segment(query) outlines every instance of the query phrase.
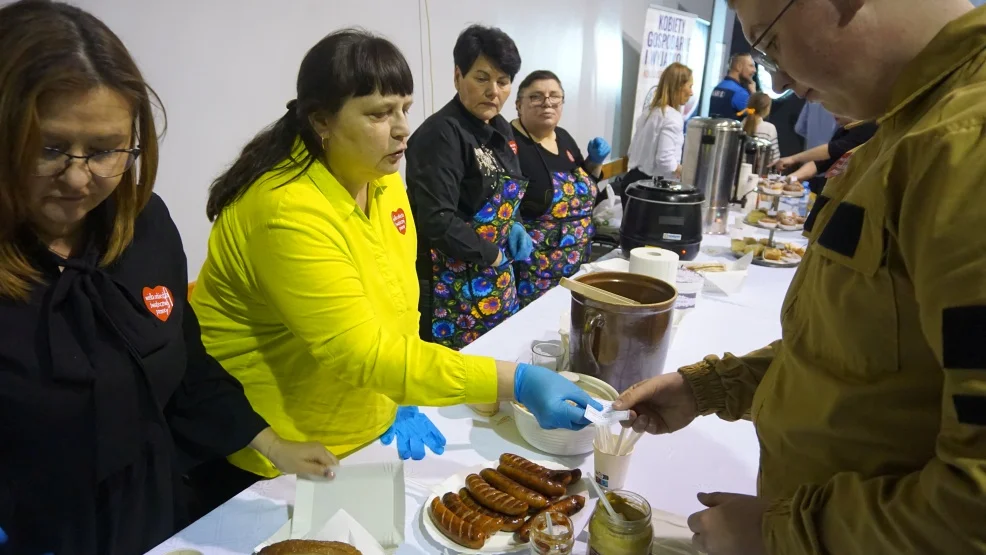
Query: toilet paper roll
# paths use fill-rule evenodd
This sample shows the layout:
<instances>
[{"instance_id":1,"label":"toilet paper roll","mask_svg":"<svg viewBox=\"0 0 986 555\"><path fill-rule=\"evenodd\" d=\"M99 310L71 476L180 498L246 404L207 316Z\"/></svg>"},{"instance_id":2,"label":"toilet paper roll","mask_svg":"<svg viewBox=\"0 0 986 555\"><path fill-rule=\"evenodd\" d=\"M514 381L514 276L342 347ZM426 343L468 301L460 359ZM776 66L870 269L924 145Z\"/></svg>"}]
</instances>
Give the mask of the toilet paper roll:
<instances>
[{"instance_id":1,"label":"toilet paper roll","mask_svg":"<svg viewBox=\"0 0 986 555\"><path fill-rule=\"evenodd\" d=\"M640 247L632 250L630 254L630 262L629 269L630 273L641 274L661 280L672 285L676 283L679 260L678 254L669 250L653 247Z\"/></svg>"}]
</instances>

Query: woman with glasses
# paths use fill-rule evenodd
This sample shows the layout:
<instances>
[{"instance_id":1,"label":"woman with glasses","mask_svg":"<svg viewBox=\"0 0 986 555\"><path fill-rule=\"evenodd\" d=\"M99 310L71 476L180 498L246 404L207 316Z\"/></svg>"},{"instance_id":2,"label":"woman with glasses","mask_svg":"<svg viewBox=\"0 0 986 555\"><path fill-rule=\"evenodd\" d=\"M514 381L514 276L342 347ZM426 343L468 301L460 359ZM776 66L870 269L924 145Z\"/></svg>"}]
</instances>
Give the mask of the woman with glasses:
<instances>
[{"instance_id":1,"label":"woman with glasses","mask_svg":"<svg viewBox=\"0 0 986 555\"><path fill-rule=\"evenodd\" d=\"M459 35L453 51L456 97L425 121L409 139L407 157L408 190L413 216L420 231L416 272L421 283L420 330L422 338L457 349L470 344L520 309L511 260L529 260L532 244L516 213L527 186L517 158L517 144L508 122L500 115L522 61L513 40L500 29L472 25Z\"/></svg>"},{"instance_id":2,"label":"woman with glasses","mask_svg":"<svg viewBox=\"0 0 986 555\"><path fill-rule=\"evenodd\" d=\"M591 217L597 193L596 181L601 172L601 164L610 153L610 145L601 137L593 138L588 145L589 159L584 158L576 142L568 132L559 126L564 102L564 91L557 75L547 70L539 70L528 75L519 85L516 104L519 117L511 123L517 140L521 169L530 182L520 208L526 230L533 240L534 248L530 261L514 261L518 294L522 307L530 303L558 284L561 278L573 275L587 258L594 230Z\"/></svg>"},{"instance_id":3,"label":"woman with glasses","mask_svg":"<svg viewBox=\"0 0 986 555\"><path fill-rule=\"evenodd\" d=\"M654 178L681 179L681 162L684 144L684 120L680 109L693 95L693 71L683 64L674 62L663 71L648 110L643 113L637 120L628 155L629 159L628 166L630 171L621 179L621 183L628 185L636 181Z\"/></svg>"},{"instance_id":4,"label":"woman with glasses","mask_svg":"<svg viewBox=\"0 0 986 555\"><path fill-rule=\"evenodd\" d=\"M321 445L284 442L252 409L241 388L203 348L196 318L183 296L188 284L180 236L162 200L152 193L158 161L158 145L152 104L156 99L124 45L101 21L73 6L31 0L0 8L0 189L0 528L6 541L1 553L140 554L171 536L184 522L180 500L181 475L198 463L225 456L248 444L269 454L284 471L327 475L334 460Z\"/></svg>"}]
</instances>

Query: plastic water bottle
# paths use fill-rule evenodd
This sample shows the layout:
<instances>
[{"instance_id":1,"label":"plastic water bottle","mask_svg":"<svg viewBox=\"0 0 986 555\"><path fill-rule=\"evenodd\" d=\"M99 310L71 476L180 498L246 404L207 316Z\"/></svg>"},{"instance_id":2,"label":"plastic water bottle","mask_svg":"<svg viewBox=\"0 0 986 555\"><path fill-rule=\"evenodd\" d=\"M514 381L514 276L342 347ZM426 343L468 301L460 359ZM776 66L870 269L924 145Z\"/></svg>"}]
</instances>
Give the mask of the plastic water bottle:
<instances>
[{"instance_id":1,"label":"plastic water bottle","mask_svg":"<svg viewBox=\"0 0 986 555\"><path fill-rule=\"evenodd\" d=\"M798 212L799 216L803 217L807 217L809 209L809 199L811 194L809 182L805 181L802 185L803 185L803 194L798 203Z\"/></svg>"}]
</instances>

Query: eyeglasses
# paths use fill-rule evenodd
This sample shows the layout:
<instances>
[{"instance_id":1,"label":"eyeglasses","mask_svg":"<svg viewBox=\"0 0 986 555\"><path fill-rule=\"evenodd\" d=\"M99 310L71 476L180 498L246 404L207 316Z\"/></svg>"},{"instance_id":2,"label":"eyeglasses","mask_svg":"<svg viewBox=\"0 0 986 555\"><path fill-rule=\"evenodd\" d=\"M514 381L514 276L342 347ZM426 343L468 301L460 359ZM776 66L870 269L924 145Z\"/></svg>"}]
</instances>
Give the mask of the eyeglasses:
<instances>
[{"instance_id":1,"label":"eyeglasses","mask_svg":"<svg viewBox=\"0 0 986 555\"><path fill-rule=\"evenodd\" d=\"M117 177L131 169L141 152L141 148L107 150L83 156L75 155L50 147L45 147L39 156L36 165L34 175L38 177L51 177L59 175L65 171L74 160L83 160L90 173L95 176L105 178Z\"/></svg>"},{"instance_id":2,"label":"eyeglasses","mask_svg":"<svg viewBox=\"0 0 986 555\"><path fill-rule=\"evenodd\" d=\"M779 64L761 48L758 47L762 43L773 28L783 16L794 4L796 0L790 0L786 5L752 45L751 50L751 54L755 63L761 66L767 71L771 73L776 73L780 71Z\"/></svg>"},{"instance_id":3,"label":"eyeglasses","mask_svg":"<svg viewBox=\"0 0 986 555\"><path fill-rule=\"evenodd\" d=\"M564 96L558 95L551 95L547 96L537 93L535 93L528 96L527 98L530 104L535 107L546 106L552 107L564 104Z\"/></svg>"}]
</instances>

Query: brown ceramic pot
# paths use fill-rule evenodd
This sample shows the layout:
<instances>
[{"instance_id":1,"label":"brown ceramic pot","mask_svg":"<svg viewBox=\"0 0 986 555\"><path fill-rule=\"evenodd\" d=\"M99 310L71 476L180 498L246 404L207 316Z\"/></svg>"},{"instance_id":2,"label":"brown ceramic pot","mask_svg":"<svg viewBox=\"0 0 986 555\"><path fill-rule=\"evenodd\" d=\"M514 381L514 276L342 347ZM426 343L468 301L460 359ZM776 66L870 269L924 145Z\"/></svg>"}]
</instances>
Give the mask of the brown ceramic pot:
<instances>
[{"instance_id":1,"label":"brown ceramic pot","mask_svg":"<svg viewBox=\"0 0 986 555\"><path fill-rule=\"evenodd\" d=\"M587 299L578 293L572 292L570 355L573 372L594 376L612 385L617 391L622 392L639 381L661 374L670 347L673 310L677 292L673 285L647 276L615 272L600 272L579 277L578 281L643 303L638 306L623 306Z\"/></svg>"}]
</instances>

